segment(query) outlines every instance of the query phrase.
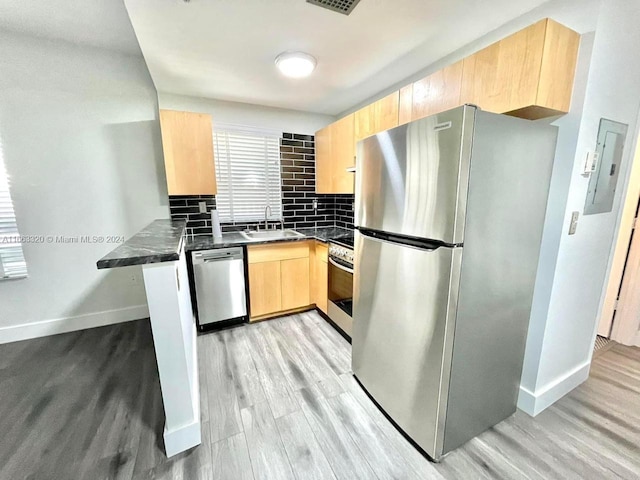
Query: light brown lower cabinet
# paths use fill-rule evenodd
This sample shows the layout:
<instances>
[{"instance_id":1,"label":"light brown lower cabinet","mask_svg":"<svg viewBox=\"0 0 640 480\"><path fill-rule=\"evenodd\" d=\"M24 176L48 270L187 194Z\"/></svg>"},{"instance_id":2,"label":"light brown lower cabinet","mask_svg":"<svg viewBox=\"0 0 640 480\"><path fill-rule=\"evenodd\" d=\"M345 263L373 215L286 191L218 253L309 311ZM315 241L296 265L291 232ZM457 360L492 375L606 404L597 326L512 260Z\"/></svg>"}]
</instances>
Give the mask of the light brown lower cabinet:
<instances>
[{"instance_id":1,"label":"light brown lower cabinet","mask_svg":"<svg viewBox=\"0 0 640 480\"><path fill-rule=\"evenodd\" d=\"M320 242L316 242L315 247L315 253L313 263L312 289L313 291L313 303L315 303L318 309L327 314L328 312L328 249L327 245Z\"/></svg>"},{"instance_id":2,"label":"light brown lower cabinet","mask_svg":"<svg viewBox=\"0 0 640 480\"><path fill-rule=\"evenodd\" d=\"M285 311L288 310L307 306L311 304L310 297L310 272L309 257L286 260L281 261L281 310Z\"/></svg>"},{"instance_id":3,"label":"light brown lower cabinet","mask_svg":"<svg viewBox=\"0 0 640 480\"><path fill-rule=\"evenodd\" d=\"M283 310L282 309L282 295L281 264L280 260L249 264L249 283L251 311L251 317L258 317Z\"/></svg>"},{"instance_id":4,"label":"light brown lower cabinet","mask_svg":"<svg viewBox=\"0 0 640 480\"><path fill-rule=\"evenodd\" d=\"M250 309L250 317L252 321L259 320L285 312L306 307L312 304L310 290L310 251L314 242L289 242L252 246L248 247Z\"/></svg>"},{"instance_id":5,"label":"light brown lower cabinet","mask_svg":"<svg viewBox=\"0 0 640 480\"><path fill-rule=\"evenodd\" d=\"M328 248L326 244L316 241L304 241L248 246L250 310L250 321L261 320L284 313L303 309L316 305L322 312L327 313L328 303Z\"/></svg>"}]
</instances>

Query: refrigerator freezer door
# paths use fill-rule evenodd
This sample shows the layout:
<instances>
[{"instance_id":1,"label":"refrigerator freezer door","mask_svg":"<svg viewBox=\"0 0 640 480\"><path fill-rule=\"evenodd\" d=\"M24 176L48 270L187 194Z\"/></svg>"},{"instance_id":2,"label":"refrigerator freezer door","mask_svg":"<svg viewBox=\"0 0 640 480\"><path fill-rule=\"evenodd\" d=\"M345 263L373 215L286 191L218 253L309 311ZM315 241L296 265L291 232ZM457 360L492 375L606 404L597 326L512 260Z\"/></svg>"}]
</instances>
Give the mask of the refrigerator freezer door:
<instances>
[{"instance_id":1,"label":"refrigerator freezer door","mask_svg":"<svg viewBox=\"0 0 640 480\"><path fill-rule=\"evenodd\" d=\"M433 239L452 244L462 243L472 134L476 109L469 106L465 106L435 115L377 134L358 143L356 165L356 202L355 225L364 228L420 238Z\"/></svg>"},{"instance_id":2,"label":"refrigerator freezer door","mask_svg":"<svg viewBox=\"0 0 640 480\"><path fill-rule=\"evenodd\" d=\"M374 239L356 232L355 251L353 346L352 365L355 376L388 415L432 458L440 457L444 432L444 419L452 339L450 334L455 314L462 248L441 247L430 251Z\"/></svg>"}]
</instances>

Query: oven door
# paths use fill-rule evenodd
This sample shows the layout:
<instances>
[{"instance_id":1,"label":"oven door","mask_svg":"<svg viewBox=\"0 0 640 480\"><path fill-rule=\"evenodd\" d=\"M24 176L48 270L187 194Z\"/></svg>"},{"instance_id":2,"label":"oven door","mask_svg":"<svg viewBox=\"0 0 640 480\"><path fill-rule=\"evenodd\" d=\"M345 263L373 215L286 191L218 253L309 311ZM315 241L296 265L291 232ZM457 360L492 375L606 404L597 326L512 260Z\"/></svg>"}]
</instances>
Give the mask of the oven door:
<instances>
[{"instance_id":1,"label":"oven door","mask_svg":"<svg viewBox=\"0 0 640 480\"><path fill-rule=\"evenodd\" d=\"M353 268L340 260L329 256L329 263L328 268L329 272L328 299L329 297L328 314L332 321L347 335L351 338L352 328L353 283Z\"/></svg>"}]
</instances>

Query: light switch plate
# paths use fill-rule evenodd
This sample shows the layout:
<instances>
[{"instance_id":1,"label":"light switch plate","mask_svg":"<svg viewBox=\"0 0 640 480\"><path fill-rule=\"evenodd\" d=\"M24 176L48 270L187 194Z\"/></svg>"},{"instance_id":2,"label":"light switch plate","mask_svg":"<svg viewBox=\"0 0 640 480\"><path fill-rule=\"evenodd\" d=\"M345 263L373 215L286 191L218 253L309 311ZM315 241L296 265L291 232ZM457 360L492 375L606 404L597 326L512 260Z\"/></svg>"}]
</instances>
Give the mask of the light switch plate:
<instances>
[{"instance_id":1,"label":"light switch plate","mask_svg":"<svg viewBox=\"0 0 640 480\"><path fill-rule=\"evenodd\" d=\"M599 158L599 153L596 151L591 151L587 153L585 163L583 169L583 175L589 175L596 171L597 165Z\"/></svg>"},{"instance_id":2,"label":"light switch plate","mask_svg":"<svg viewBox=\"0 0 640 480\"><path fill-rule=\"evenodd\" d=\"M575 211L573 212L572 213L571 220L569 230L569 235L574 235L576 232L579 215L579 211Z\"/></svg>"}]
</instances>

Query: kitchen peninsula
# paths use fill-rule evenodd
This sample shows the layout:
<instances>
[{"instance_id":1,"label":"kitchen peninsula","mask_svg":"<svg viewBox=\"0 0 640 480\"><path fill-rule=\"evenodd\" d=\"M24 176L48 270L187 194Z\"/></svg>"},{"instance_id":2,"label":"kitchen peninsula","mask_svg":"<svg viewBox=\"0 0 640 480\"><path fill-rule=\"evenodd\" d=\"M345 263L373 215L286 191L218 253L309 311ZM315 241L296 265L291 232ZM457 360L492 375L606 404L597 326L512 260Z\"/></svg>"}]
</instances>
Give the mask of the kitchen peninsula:
<instances>
[{"instance_id":1,"label":"kitchen peninsula","mask_svg":"<svg viewBox=\"0 0 640 480\"><path fill-rule=\"evenodd\" d=\"M114 268L135 265L142 265L146 293L165 414L164 440L166 456L170 457L200 444L201 438L200 404L195 321L192 310L185 252L183 239L186 221L156 220L97 262L98 269Z\"/></svg>"}]
</instances>

